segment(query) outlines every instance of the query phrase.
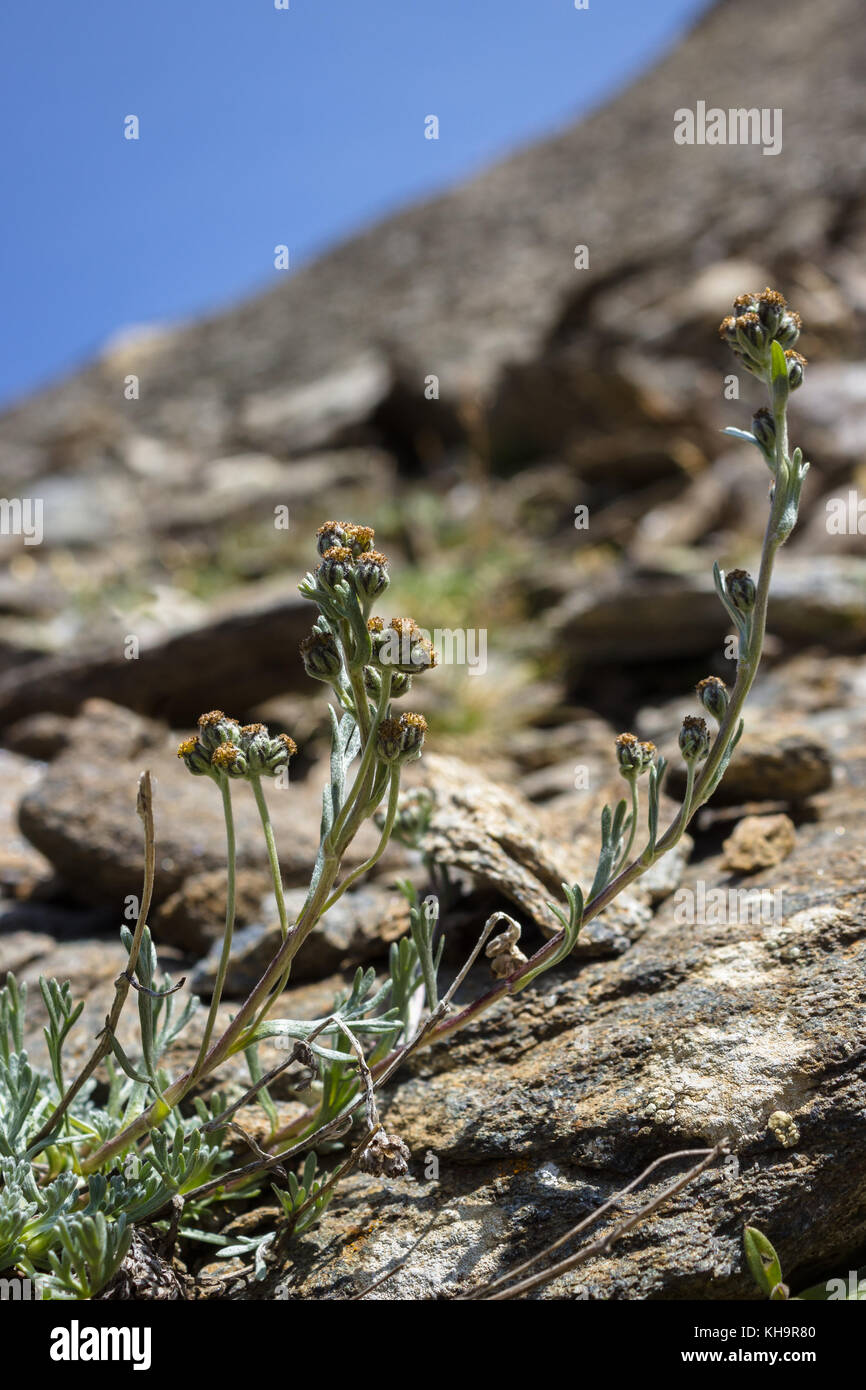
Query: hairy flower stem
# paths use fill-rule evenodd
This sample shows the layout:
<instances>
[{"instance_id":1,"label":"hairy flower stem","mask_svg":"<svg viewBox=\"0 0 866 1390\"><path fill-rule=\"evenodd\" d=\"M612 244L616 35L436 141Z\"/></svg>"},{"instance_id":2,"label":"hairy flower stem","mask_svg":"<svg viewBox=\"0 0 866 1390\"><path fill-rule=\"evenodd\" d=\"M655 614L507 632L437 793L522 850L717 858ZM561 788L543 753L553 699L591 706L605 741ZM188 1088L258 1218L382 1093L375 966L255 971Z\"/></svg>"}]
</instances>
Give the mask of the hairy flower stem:
<instances>
[{"instance_id":1,"label":"hairy flower stem","mask_svg":"<svg viewBox=\"0 0 866 1390\"><path fill-rule=\"evenodd\" d=\"M678 842L691 820L712 792L714 778L739 724L742 710L758 670L764 641L772 572L776 554L784 540L780 527L786 504L786 486L788 473L786 408L783 402L774 412L776 420L776 486L763 544L747 646L739 652L737 675L725 715L699 777L693 782L679 811L651 855L641 855L616 875L585 907L582 918L584 923L598 916L617 896ZM478 999L436 1025L422 1043L425 1048L448 1037L474 1021L517 986L522 978L554 957L563 939L562 930L546 942L515 975L495 986ZM372 1068L374 1078L394 1062L395 1052Z\"/></svg>"},{"instance_id":2,"label":"hairy flower stem","mask_svg":"<svg viewBox=\"0 0 866 1390\"><path fill-rule=\"evenodd\" d=\"M220 780L220 785L226 829L227 857L227 887L225 925L221 954L203 1037L191 1075L193 1079L198 1078L212 1038L227 973L232 945L236 906L236 841L229 779L224 776Z\"/></svg>"},{"instance_id":3,"label":"hairy flower stem","mask_svg":"<svg viewBox=\"0 0 866 1390\"><path fill-rule=\"evenodd\" d=\"M636 835L639 807L638 774L629 777L631 792L631 815L628 839L617 861L617 870L625 863L632 849Z\"/></svg>"},{"instance_id":4,"label":"hairy flower stem","mask_svg":"<svg viewBox=\"0 0 866 1390\"><path fill-rule=\"evenodd\" d=\"M335 820L328 838L329 847L338 847L340 838L353 811L362 804L362 794L369 785L369 775L375 759L376 739L379 727L386 714L390 698L392 675L390 671L383 672L381 689L372 724L369 729L351 791ZM362 695L365 709L369 707L362 681Z\"/></svg>"},{"instance_id":5,"label":"hairy flower stem","mask_svg":"<svg viewBox=\"0 0 866 1390\"><path fill-rule=\"evenodd\" d=\"M171 1084L151 1106L82 1163L82 1172L86 1174L97 1170L104 1162L127 1149L163 1121L197 1081L209 1075L229 1057L248 1045L248 1035L265 1014L285 985L294 958L308 936L321 919L337 879L342 855L356 832L368 807L363 802L352 813L340 836L339 850L325 855L318 881L301 913L266 970L223 1034L205 1055L203 1045L194 1067ZM208 1043L213 1031L213 1020L209 1017L210 1033L206 1035ZM210 1013L215 1020L214 1002ZM369 741L376 737L372 732Z\"/></svg>"},{"instance_id":6,"label":"hairy flower stem","mask_svg":"<svg viewBox=\"0 0 866 1390\"><path fill-rule=\"evenodd\" d=\"M125 971L115 980L115 999L96 1047L89 1060L76 1077L49 1118L32 1139L30 1147L35 1149L58 1128L72 1101L100 1063L111 1051L111 1038L117 1027L136 969L142 940L151 904L155 875L155 841L151 776L149 772L143 772L140 777L137 804L137 810L144 826L144 880L141 902Z\"/></svg>"},{"instance_id":7,"label":"hairy flower stem","mask_svg":"<svg viewBox=\"0 0 866 1390\"><path fill-rule=\"evenodd\" d=\"M381 837L376 849L370 857L347 876L323 906L322 915L326 913L355 881L369 871L380 859L389 842L397 812L400 786L400 769L395 766L391 772L388 804Z\"/></svg>"},{"instance_id":8,"label":"hairy flower stem","mask_svg":"<svg viewBox=\"0 0 866 1390\"><path fill-rule=\"evenodd\" d=\"M278 911L282 939L285 940L288 934L288 920L280 866L274 833L260 777L255 776L250 778L265 837L274 893Z\"/></svg>"},{"instance_id":9,"label":"hairy flower stem","mask_svg":"<svg viewBox=\"0 0 866 1390\"><path fill-rule=\"evenodd\" d=\"M195 1082L208 1076L228 1058L249 1044L245 1037L262 1006L271 1002L274 987L321 916L323 907L336 876L338 864L335 860L332 869L324 867L316 892L263 975L222 1035L199 1064L185 1073L165 1089L162 1096L120 1132L82 1162L81 1171L85 1175L98 1170L102 1164L127 1149L164 1121L170 1111L182 1101Z\"/></svg>"}]
</instances>

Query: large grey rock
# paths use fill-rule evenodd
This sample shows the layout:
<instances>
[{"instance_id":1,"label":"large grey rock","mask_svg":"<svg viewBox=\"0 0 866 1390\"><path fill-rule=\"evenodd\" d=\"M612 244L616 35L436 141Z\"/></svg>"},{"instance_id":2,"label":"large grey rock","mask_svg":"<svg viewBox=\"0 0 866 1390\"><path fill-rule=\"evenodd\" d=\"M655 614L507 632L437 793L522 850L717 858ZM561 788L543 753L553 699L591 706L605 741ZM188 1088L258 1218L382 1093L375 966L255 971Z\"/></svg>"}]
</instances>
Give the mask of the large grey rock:
<instances>
[{"instance_id":1,"label":"large grey rock","mask_svg":"<svg viewBox=\"0 0 866 1390\"><path fill-rule=\"evenodd\" d=\"M715 592L712 577L713 556L691 556L687 573L663 573L664 555L659 554L659 567L654 573L617 571L600 583L575 585L545 619L561 651L564 668L574 678L595 666L614 662L624 665L706 656L720 651L732 625ZM842 651L859 651L866 637L866 562L860 557L811 558L783 550L775 567L768 618L768 632L795 652L811 641ZM741 566L748 568L749 555Z\"/></svg>"},{"instance_id":2,"label":"large grey rock","mask_svg":"<svg viewBox=\"0 0 866 1390\"><path fill-rule=\"evenodd\" d=\"M74 713L87 697L100 696L140 712L180 722L192 722L202 710L218 703L244 712L267 698L308 683L296 648L313 623L313 606L282 584L280 593L270 584L264 594L255 590L223 601L208 619L140 643L137 657L127 659L128 638L120 632L109 648L103 641L94 649L36 658L0 675L0 724L13 723L35 712Z\"/></svg>"},{"instance_id":3,"label":"large grey rock","mask_svg":"<svg viewBox=\"0 0 866 1390\"><path fill-rule=\"evenodd\" d=\"M406 933L409 924L408 905L402 894L374 882L349 891L337 902L304 944L292 967L292 983L315 980L372 960L386 961L389 943ZM271 900L264 907L263 920L247 925L235 935L225 986L226 998L243 998L258 981L279 947L281 938L276 911ZM212 991L220 954L220 943L216 942L191 977L191 988L206 995ZM306 895L303 889L287 890L286 904L291 920L299 913Z\"/></svg>"},{"instance_id":4,"label":"large grey rock","mask_svg":"<svg viewBox=\"0 0 866 1390\"><path fill-rule=\"evenodd\" d=\"M689 922L688 906L729 883L719 855L689 867L679 891L659 908L653 926L621 958L588 962L551 974L526 995L503 1000L470 1027L415 1059L396 1083L383 1115L387 1130L406 1140L413 1153L409 1177L393 1182L354 1176L319 1229L299 1240L279 1279L291 1298L345 1298L361 1291L405 1256L405 1263L371 1296L381 1299L449 1298L465 1293L547 1245L662 1154L730 1139L732 1156L604 1255L547 1287L540 1296L570 1299L757 1298L742 1256L742 1227L753 1223L774 1240L793 1290L851 1267L866 1238L866 1067L862 1031L866 936L862 883L866 838L862 815L866 753L866 719L857 707L832 712L839 739L850 753L851 782L828 793L821 818L799 826L795 847L783 864L748 881L768 894L766 919L759 922L736 896L716 923L710 911ZM672 1167L626 1204L626 1212L656 1193L681 1168Z\"/></svg>"},{"instance_id":5,"label":"large grey rock","mask_svg":"<svg viewBox=\"0 0 866 1390\"><path fill-rule=\"evenodd\" d=\"M103 700L89 700L72 728L69 748L46 767L41 781L23 797L18 815L23 833L47 858L64 884L84 901L96 904L116 903L119 912L127 895L140 893L143 863L141 824L135 809L138 775L146 767L154 774L154 803L157 862L155 902L174 894L190 876L225 868L225 833L220 794L209 779L192 776L176 756L177 739L155 724ZM318 845L321 786L304 781L266 789L286 883L298 885L308 882ZM267 868L267 854L252 791L241 782L233 792L238 863L249 869ZM374 827L364 826L345 857L347 864L361 863L379 839Z\"/></svg>"}]
</instances>

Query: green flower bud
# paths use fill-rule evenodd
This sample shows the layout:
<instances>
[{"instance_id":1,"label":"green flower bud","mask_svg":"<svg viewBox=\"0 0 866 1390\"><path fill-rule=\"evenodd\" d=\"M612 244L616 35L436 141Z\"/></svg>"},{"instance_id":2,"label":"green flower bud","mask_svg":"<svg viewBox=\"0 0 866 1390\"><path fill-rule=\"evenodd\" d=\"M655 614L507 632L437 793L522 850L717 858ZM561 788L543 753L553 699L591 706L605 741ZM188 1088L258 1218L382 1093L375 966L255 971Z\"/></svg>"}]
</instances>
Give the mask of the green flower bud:
<instances>
[{"instance_id":1,"label":"green flower bud","mask_svg":"<svg viewBox=\"0 0 866 1390\"><path fill-rule=\"evenodd\" d=\"M377 732L377 754L381 761L389 764L410 762L420 757L427 728L426 720L420 715L412 712L402 714L399 719L391 718L382 721Z\"/></svg>"},{"instance_id":2,"label":"green flower bud","mask_svg":"<svg viewBox=\"0 0 866 1390\"><path fill-rule=\"evenodd\" d=\"M225 742L216 747L211 754L211 766L216 770L235 778L243 777L247 770L246 760L236 744Z\"/></svg>"},{"instance_id":3,"label":"green flower bud","mask_svg":"<svg viewBox=\"0 0 866 1390\"><path fill-rule=\"evenodd\" d=\"M378 700L382 686L382 674L375 666L365 666L363 675L365 688L372 699ZM393 670L390 691L390 698L397 699L408 693L412 687L412 677L405 673Z\"/></svg>"},{"instance_id":4,"label":"green flower bud","mask_svg":"<svg viewBox=\"0 0 866 1390\"><path fill-rule=\"evenodd\" d=\"M412 618L393 618L387 629L378 626L382 619L370 620L377 625L370 628L373 648L373 662L381 668L412 675L437 666L437 656L430 642L425 638Z\"/></svg>"},{"instance_id":5,"label":"green flower bud","mask_svg":"<svg viewBox=\"0 0 866 1390\"><path fill-rule=\"evenodd\" d=\"M337 642L333 635L317 628L300 643L300 652L307 674L316 679L332 683L339 677L342 669L342 660Z\"/></svg>"},{"instance_id":6,"label":"green flower bud","mask_svg":"<svg viewBox=\"0 0 866 1390\"><path fill-rule=\"evenodd\" d=\"M733 315L729 315L724 318L719 326L719 337L730 346L735 347L737 343L736 318Z\"/></svg>"},{"instance_id":7,"label":"green flower bud","mask_svg":"<svg viewBox=\"0 0 866 1390\"><path fill-rule=\"evenodd\" d=\"M380 723L377 733L377 742L376 751L380 760L387 763L393 763L398 761L401 750L401 738L402 732L399 719L395 718L387 718Z\"/></svg>"},{"instance_id":8,"label":"green flower bud","mask_svg":"<svg viewBox=\"0 0 866 1390\"><path fill-rule=\"evenodd\" d=\"M790 389L795 390L801 385L804 379L804 368L807 363L807 359L796 351L788 350L784 353L788 364L788 378Z\"/></svg>"},{"instance_id":9,"label":"green flower bud","mask_svg":"<svg viewBox=\"0 0 866 1390\"><path fill-rule=\"evenodd\" d=\"M756 599L756 590L754 580L745 570L735 569L727 573L725 580L725 586L732 603L737 610L744 614L751 612L754 607Z\"/></svg>"},{"instance_id":10,"label":"green flower bud","mask_svg":"<svg viewBox=\"0 0 866 1390\"><path fill-rule=\"evenodd\" d=\"M331 590L338 584L350 578L354 570L354 557L351 549L346 546L335 546L326 551L316 573L317 582L326 590Z\"/></svg>"},{"instance_id":11,"label":"green flower bud","mask_svg":"<svg viewBox=\"0 0 866 1390\"><path fill-rule=\"evenodd\" d=\"M220 710L214 710L201 715L198 720L199 730L199 740L209 752L212 752L223 743L237 744L239 740L239 726L237 720L226 715Z\"/></svg>"},{"instance_id":12,"label":"green flower bud","mask_svg":"<svg viewBox=\"0 0 866 1390\"><path fill-rule=\"evenodd\" d=\"M736 317L749 312L757 312L758 304L758 300L756 295L750 292L747 292L737 296L733 303L733 315Z\"/></svg>"},{"instance_id":13,"label":"green flower bud","mask_svg":"<svg viewBox=\"0 0 866 1390\"><path fill-rule=\"evenodd\" d=\"M703 706L720 725L725 715L728 704L728 696L726 684L718 676L711 676L702 680L697 684L696 691Z\"/></svg>"},{"instance_id":14,"label":"green flower bud","mask_svg":"<svg viewBox=\"0 0 866 1390\"><path fill-rule=\"evenodd\" d=\"M363 553L358 557L354 576L355 590L361 598L371 601L381 595L387 588L390 582L387 559L381 552L369 551Z\"/></svg>"},{"instance_id":15,"label":"green flower bud","mask_svg":"<svg viewBox=\"0 0 866 1390\"><path fill-rule=\"evenodd\" d=\"M767 407L761 407L752 418L752 432L766 457L771 460L775 457L776 429L773 414Z\"/></svg>"},{"instance_id":16,"label":"green flower bud","mask_svg":"<svg viewBox=\"0 0 866 1390\"><path fill-rule=\"evenodd\" d=\"M735 321L737 341L743 352L755 358L763 354L771 340L771 336L763 325L757 313L749 312L737 317Z\"/></svg>"},{"instance_id":17,"label":"green flower bud","mask_svg":"<svg viewBox=\"0 0 866 1390\"><path fill-rule=\"evenodd\" d=\"M710 736L708 726L703 718L696 716L685 716L679 736L679 745L682 755L687 762L703 760L708 754L710 747Z\"/></svg>"},{"instance_id":18,"label":"green flower bud","mask_svg":"<svg viewBox=\"0 0 866 1390\"><path fill-rule=\"evenodd\" d=\"M762 323L771 337L775 337L787 309L787 303L784 297L778 292L773 290L768 287L756 297L756 310Z\"/></svg>"},{"instance_id":19,"label":"green flower bud","mask_svg":"<svg viewBox=\"0 0 866 1390\"><path fill-rule=\"evenodd\" d=\"M217 747L211 757L211 767L235 779L245 779L249 777L262 775L273 776L280 767L284 767L298 750L294 740L284 733L273 737L264 724L256 723L239 728L239 740L237 744L225 743Z\"/></svg>"},{"instance_id":20,"label":"green flower bud","mask_svg":"<svg viewBox=\"0 0 866 1390\"><path fill-rule=\"evenodd\" d=\"M184 761L186 768L195 775L202 775L211 771L209 751L193 736L181 742L177 750L177 756Z\"/></svg>"},{"instance_id":21,"label":"green flower bud","mask_svg":"<svg viewBox=\"0 0 866 1390\"><path fill-rule=\"evenodd\" d=\"M271 739L267 728L262 722L240 727L240 749L248 771L254 774L260 773L265 769L270 749Z\"/></svg>"},{"instance_id":22,"label":"green flower bud","mask_svg":"<svg viewBox=\"0 0 866 1390\"><path fill-rule=\"evenodd\" d=\"M783 349L792 348L799 338L802 327L802 322L798 313L790 312L784 315L774 337Z\"/></svg>"},{"instance_id":23,"label":"green flower bud","mask_svg":"<svg viewBox=\"0 0 866 1390\"><path fill-rule=\"evenodd\" d=\"M615 741L615 748L621 774L628 780L641 775L651 766L656 752L656 746L650 742L640 742L632 733L622 733Z\"/></svg>"},{"instance_id":24,"label":"green flower bud","mask_svg":"<svg viewBox=\"0 0 866 1390\"><path fill-rule=\"evenodd\" d=\"M288 734L280 734L270 738L270 746L263 770L268 775L274 776L281 769L287 767L291 759L298 751L296 742Z\"/></svg>"},{"instance_id":25,"label":"green flower bud","mask_svg":"<svg viewBox=\"0 0 866 1390\"><path fill-rule=\"evenodd\" d=\"M317 535L317 548L319 553L323 558L329 549L346 545L346 531L347 523L334 521L328 521L318 528Z\"/></svg>"}]
</instances>

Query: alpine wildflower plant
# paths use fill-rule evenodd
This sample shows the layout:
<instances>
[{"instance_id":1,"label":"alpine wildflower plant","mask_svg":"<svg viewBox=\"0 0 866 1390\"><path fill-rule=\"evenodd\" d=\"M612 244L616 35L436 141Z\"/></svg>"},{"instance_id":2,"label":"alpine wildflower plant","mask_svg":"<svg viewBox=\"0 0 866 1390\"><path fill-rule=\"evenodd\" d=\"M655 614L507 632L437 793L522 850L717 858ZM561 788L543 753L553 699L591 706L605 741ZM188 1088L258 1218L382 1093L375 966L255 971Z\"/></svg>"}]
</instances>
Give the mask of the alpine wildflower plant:
<instances>
[{"instance_id":1,"label":"alpine wildflower plant","mask_svg":"<svg viewBox=\"0 0 866 1390\"><path fill-rule=\"evenodd\" d=\"M804 380L805 359L794 350L802 324L779 293L769 289L738 298L719 330L737 360L766 386L769 404L755 412L751 429L725 432L756 447L771 475L768 519L757 576L714 568L715 588L738 638L737 676L731 690L715 675L698 682L696 694L705 715L687 715L678 738L688 777L683 802L666 829L659 831L660 793L666 765L653 744L626 732L615 739L615 758L630 795L602 811L598 864L590 887L563 884L563 902L549 905L561 929L528 959L519 946L521 925L500 911L489 918L469 959L443 994L438 979L443 944L435 895L420 903L411 884L401 885L410 903L410 932L390 948L388 979L378 984L373 969L358 972L329 1015L312 1021L273 1017L298 953L334 903L379 860L392 836L421 845L432 812L426 792L400 800L401 769L422 755L428 726L420 714L392 709L438 661L414 619L373 614L389 587L390 567L369 526L328 520L317 531L318 565L299 585L317 617L299 652L307 673L330 689L331 757L323 798L318 852L304 905L290 922L265 785L287 777L297 744L260 723L244 725L217 708L206 713L176 751L191 774L212 781L221 800L226 830L226 914L219 964L195 1062L175 1077L165 1058L199 1002L177 1009L171 979L158 982L156 953L147 924L156 869L149 774L142 774L138 807L144 827L145 877L137 925L120 933L128 963L115 982L115 998L88 1062L67 1082L62 1050L81 1013L66 984L41 980L49 1064L35 1069L24 1046L25 991L10 974L0 994L0 1268L42 1281L43 1297L97 1297L122 1266L137 1222L178 1230L182 1239L220 1244L222 1255L249 1255L249 1276L262 1279L284 1255L290 1240L322 1216L341 1177L353 1168L392 1179L408 1173L411 1154L400 1135L386 1133L378 1114L376 1093L412 1053L449 1036L569 957L581 928L676 844L724 775L743 728L742 710L760 664L774 559L796 522L807 462L788 442L787 401ZM280 924L280 940L264 973L225 1027L218 1026L235 922L236 846L232 797L248 783L259 813ZM278 1228L229 1246L202 1225L209 1205L254 1197L270 1176L282 1174ZM282 1129L268 1085L292 1064L315 1081L315 1105ZM250 1140L251 1161L238 1165L225 1141L239 1107L256 1100L270 1123L264 1147ZM252 1084L229 1104L217 1092L202 1100L202 1086L243 1053ZM459 1010L451 1001L484 950L495 984ZM345 874L342 860L362 825L375 817L380 839L365 863ZM118 1041L117 1025L131 988L137 995L139 1046L131 1058ZM266 1074L258 1055L264 1041L277 1039L289 1055ZM344 1144L350 1153L332 1172L318 1171L319 1158ZM646 786L646 829L640 843L641 787ZM100 1067L108 1090L97 1104L95 1090Z\"/></svg>"}]
</instances>

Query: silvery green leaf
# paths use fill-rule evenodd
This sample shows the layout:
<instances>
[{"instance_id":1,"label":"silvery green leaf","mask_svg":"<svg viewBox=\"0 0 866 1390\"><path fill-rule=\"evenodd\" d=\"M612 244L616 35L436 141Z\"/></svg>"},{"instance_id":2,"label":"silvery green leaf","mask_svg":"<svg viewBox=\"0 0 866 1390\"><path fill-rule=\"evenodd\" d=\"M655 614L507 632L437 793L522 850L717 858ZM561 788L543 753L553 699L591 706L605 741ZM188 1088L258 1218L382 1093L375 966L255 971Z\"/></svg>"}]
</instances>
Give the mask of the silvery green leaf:
<instances>
[{"instance_id":1,"label":"silvery green leaf","mask_svg":"<svg viewBox=\"0 0 866 1390\"><path fill-rule=\"evenodd\" d=\"M752 433L748 431L734 427L725 427L721 432L730 437L753 444L756 447L763 453L760 443Z\"/></svg>"},{"instance_id":2,"label":"silvery green leaf","mask_svg":"<svg viewBox=\"0 0 866 1390\"><path fill-rule=\"evenodd\" d=\"M562 888L569 910L567 919L558 906L552 903L547 904L563 927L563 941L550 959L537 966L521 978L513 988L512 992L517 994L541 974L545 973L559 964L569 956L575 947L582 924L585 904L582 891L577 884L570 886L563 883Z\"/></svg>"},{"instance_id":3,"label":"silvery green leaf","mask_svg":"<svg viewBox=\"0 0 866 1390\"><path fill-rule=\"evenodd\" d=\"M322 801L322 813L320 825L320 840L324 840L330 832L335 820L333 793L333 784L323 786Z\"/></svg>"},{"instance_id":4,"label":"silvery green leaf","mask_svg":"<svg viewBox=\"0 0 866 1390\"><path fill-rule=\"evenodd\" d=\"M109 1038L112 1051L125 1074L133 1080L144 1086L150 1086L149 1078L141 1075L134 1068L115 1035L111 1033Z\"/></svg>"},{"instance_id":5,"label":"silvery green leaf","mask_svg":"<svg viewBox=\"0 0 866 1390\"><path fill-rule=\"evenodd\" d=\"M590 900L594 899L606 886L610 878L618 849L628 808L626 801L622 799L617 805L616 810L612 812L609 804L603 808L601 819L601 844L597 869L589 895Z\"/></svg>"},{"instance_id":6,"label":"silvery green leaf","mask_svg":"<svg viewBox=\"0 0 866 1390\"><path fill-rule=\"evenodd\" d=\"M265 1253L269 1245L275 1239L275 1232L268 1232L264 1239L259 1242L255 1251L254 1264L254 1277L257 1282L261 1282L266 1276L268 1271L268 1267L265 1260Z\"/></svg>"}]
</instances>

